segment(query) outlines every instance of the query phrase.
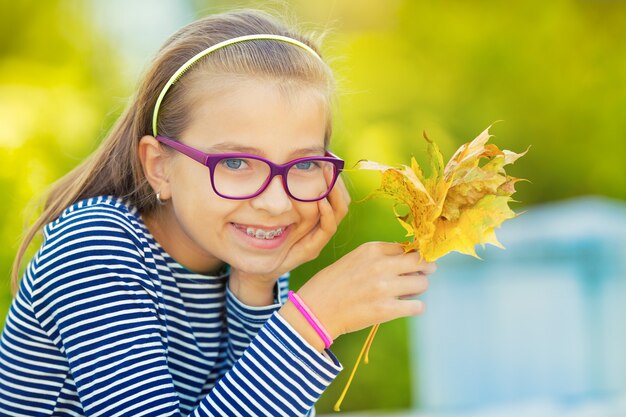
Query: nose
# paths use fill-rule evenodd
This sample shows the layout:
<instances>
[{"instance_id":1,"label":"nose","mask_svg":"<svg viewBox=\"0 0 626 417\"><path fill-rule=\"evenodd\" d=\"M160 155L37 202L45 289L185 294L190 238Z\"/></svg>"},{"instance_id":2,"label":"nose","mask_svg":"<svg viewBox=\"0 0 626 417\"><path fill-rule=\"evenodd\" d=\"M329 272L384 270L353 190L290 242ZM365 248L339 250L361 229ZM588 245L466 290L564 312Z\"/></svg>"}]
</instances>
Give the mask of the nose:
<instances>
[{"instance_id":1,"label":"nose","mask_svg":"<svg viewBox=\"0 0 626 417\"><path fill-rule=\"evenodd\" d=\"M292 203L291 199L284 188L281 176L277 175L270 182L265 190L259 195L251 200L251 204L253 208L266 211L273 215L279 215L292 209Z\"/></svg>"}]
</instances>

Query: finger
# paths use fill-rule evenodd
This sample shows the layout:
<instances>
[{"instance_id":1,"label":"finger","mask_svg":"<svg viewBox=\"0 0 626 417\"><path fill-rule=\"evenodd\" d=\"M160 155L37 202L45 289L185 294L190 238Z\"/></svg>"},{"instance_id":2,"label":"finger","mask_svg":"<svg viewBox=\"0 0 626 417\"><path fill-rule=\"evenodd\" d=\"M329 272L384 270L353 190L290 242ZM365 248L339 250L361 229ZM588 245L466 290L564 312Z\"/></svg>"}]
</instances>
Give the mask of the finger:
<instances>
[{"instance_id":1,"label":"finger","mask_svg":"<svg viewBox=\"0 0 626 417\"><path fill-rule=\"evenodd\" d=\"M404 276L398 277L390 284L394 297L405 298L411 298L422 294L427 291L429 284L429 280L427 276L419 275L410 275L408 276Z\"/></svg>"},{"instance_id":2,"label":"finger","mask_svg":"<svg viewBox=\"0 0 626 417\"><path fill-rule=\"evenodd\" d=\"M415 270L409 273L406 273L402 275L430 275L437 271L437 264L434 262L427 262L422 260L416 265L409 265L409 267L413 267Z\"/></svg>"},{"instance_id":3,"label":"finger","mask_svg":"<svg viewBox=\"0 0 626 417\"><path fill-rule=\"evenodd\" d=\"M301 237L298 241L293 244L283 265L284 266L292 269L304 263L316 258L324 247L335 233L337 228L336 222L334 218L334 213L330 204L325 198L317 202L320 214L320 218L317 225L308 233Z\"/></svg>"},{"instance_id":4,"label":"finger","mask_svg":"<svg viewBox=\"0 0 626 417\"><path fill-rule=\"evenodd\" d=\"M334 235L337 229L338 222L336 218L336 213L327 197L323 199L318 201L318 209L320 213L319 226L318 230L315 232L320 232L326 234Z\"/></svg>"},{"instance_id":5,"label":"finger","mask_svg":"<svg viewBox=\"0 0 626 417\"><path fill-rule=\"evenodd\" d=\"M389 261L391 269L399 274L404 275L414 274L429 275L435 272L437 268L436 263L424 261L418 252L411 252L409 253L404 253L397 256Z\"/></svg>"},{"instance_id":6,"label":"finger","mask_svg":"<svg viewBox=\"0 0 626 417\"><path fill-rule=\"evenodd\" d=\"M349 204L351 201L351 197L343 179L342 176L339 176L336 182L335 188L336 187L341 192L343 196L345 201Z\"/></svg>"},{"instance_id":7,"label":"finger","mask_svg":"<svg viewBox=\"0 0 626 417\"><path fill-rule=\"evenodd\" d=\"M401 255L405 254L403 247L400 243L373 241L362 244L359 250L367 251L366 254L369 260L378 259L382 257L389 258L384 260L391 265L395 262L395 257ZM397 271L393 270L393 273L400 273Z\"/></svg>"},{"instance_id":8,"label":"finger","mask_svg":"<svg viewBox=\"0 0 626 417\"><path fill-rule=\"evenodd\" d=\"M394 257L394 258L389 260L393 263L396 256L402 256L406 253L402 245L403 244L392 242L378 242L384 254L390 257Z\"/></svg>"},{"instance_id":9,"label":"finger","mask_svg":"<svg viewBox=\"0 0 626 417\"><path fill-rule=\"evenodd\" d=\"M422 261L421 264L421 269L417 271L419 272L428 275L433 274L437 269L437 264L434 262L430 262Z\"/></svg>"},{"instance_id":10,"label":"finger","mask_svg":"<svg viewBox=\"0 0 626 417\"><path fill-rule=\"evenodd\" d=\"M350 202L350 197L348 192L342 179L339 177L333 188L327 197L328 200L335 213L337 223L340 223L347 213Z\"/></svg>"},{"instance_id":11,"label":"finger","mask_svg":"<svg viewBox=\"0 0 626 417\"><path fill-rule=\"evenodd\" d=\"M348 205L350 205L352 200L351 196L349 192L349 191L345 185L342 188L344 195L345 200L346 200ZM343 184L343 179L342 182Z\"/></svg>"},{"instance_id":12,"label":"finger","mask_svg":"<svg viewBox=\"0 0 626 417\"><path fill-rule=\"evenodd\" d=\"M297 242L303 250L313 253L319 252L326 244L335 233L337 229L337 223L335 219L335 214L329 202L328 202L326 198L318 201L318 209L320 213L320 218L317 226L309 233L301 238L299 242Z\"/></svg>"},{"instance_id":13,"label":"finger","mask_svg":"<svg viewBox=\"0 0 626 417\"><path fill-rule=\"evenodd\" d=\"M422 300L414 299L394 299L387 304L387 308L383 309L389 312L383 320L383 321L387 321L398 318L402 317L415 316L421 314L425 311L425 304Z\"/></svg>"},{"instance_id":14,"label":"finger","mask_svg":"<svg viewBox=\"0 0 626 417\"><path fill-rule=\"evenodd\" d=\"M400 310L402 311L402 315L406 317L407 316L414 316L419 315L424 313L426 307L425 303L421 300L411 299L407 299L405 300L398 300L401 306Z\"/></svg>"},{"instance_id":15,"label":"finger","mask_svg":"<svg viewBox=\"0 0 626 417\"><path fill-rule=\"evenodd\" d=\"M351 202L350 201L350 195L347 188L345 183L340 175L335 182L335 184L332 189L328 195L334 200L337 196L341 200L347 203Z\"/></svg>"}]
</instances>

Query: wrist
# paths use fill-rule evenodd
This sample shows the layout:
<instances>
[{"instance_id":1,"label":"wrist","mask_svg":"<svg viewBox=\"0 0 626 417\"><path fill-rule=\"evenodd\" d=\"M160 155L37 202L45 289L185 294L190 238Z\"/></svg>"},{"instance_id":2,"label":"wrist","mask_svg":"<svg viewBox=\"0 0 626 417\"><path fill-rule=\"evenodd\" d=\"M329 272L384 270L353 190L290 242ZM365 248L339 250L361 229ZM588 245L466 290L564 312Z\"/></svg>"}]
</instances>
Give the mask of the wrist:
<instances>
[{"instance_id":1,"label":"wrist","mask_svg":"<svg viewBox=\"0 0 626 417\"><path fill-rule=\"evenodd\" d=\"M231 292L240 302L246 305L254 307L260 307L275 304L275 295L276 279L269 279L261 277L249 276L242 276L245 274L237 273L233 271L228 281L228 285Z\"/></svg>"},{"instance_id":2,"label":"wrist","mask_svg":"<svg viewBox=\"0 0 626 417\"><path fill-rule=\"evenodd\" d=\"M288 301L280 308L279 313L283 319L289 323L296 332L310 345L319 352L323 352L325 349L325 345L323 341L315 330L290 300Z\"/></svg>"},{"instance_id":3,"label":"wrist","mask_svg":"<svg viewBox=\"0 0 626 417\"><path fill-rule=\"evenodd\" d=\"M315 331L322 340L324 342L325 348L329 348L333 344L333 339L323 325L316 316L306 304L299 296L299 295L292 291L288 291L288 298Z\"/></svg>"},{"instance_id":4,"label":"wrist","mask_svg":"<svg viewBox=\"0 0 626 417\"><path fill-rule=\"evenodd\" d=\"M330 338L334 340L346 332L342 328L340 323L334 302L330 300L327 294L320 294L316 291L312 291L307 282L297 291L300 298L306 301L306 305L313 311L316 317L322 324Z\"/></svg>"}]
</instances>

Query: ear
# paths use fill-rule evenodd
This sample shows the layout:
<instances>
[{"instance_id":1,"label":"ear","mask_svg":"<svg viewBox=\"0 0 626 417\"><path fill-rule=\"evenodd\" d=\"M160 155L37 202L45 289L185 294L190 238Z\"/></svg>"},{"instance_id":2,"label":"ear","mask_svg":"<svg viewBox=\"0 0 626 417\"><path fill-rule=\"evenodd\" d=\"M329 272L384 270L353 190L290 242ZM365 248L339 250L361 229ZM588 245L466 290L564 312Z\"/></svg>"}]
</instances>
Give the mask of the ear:
<instances>
[{"instance_id":1,"label":"ear","mask_svg":"<svg viewBox=\"0 0 626 417\"><path fill-rule=\"evenodd\" d=\"M147 135L141 138L139 142L138 152L145 176L154 191L160 193L160 200L166 200L171 198L171 193L169 179L169 171L170 157L169 153L164 150L160 142L156 140L153 136Z\"/></svg>"}]
</instances>

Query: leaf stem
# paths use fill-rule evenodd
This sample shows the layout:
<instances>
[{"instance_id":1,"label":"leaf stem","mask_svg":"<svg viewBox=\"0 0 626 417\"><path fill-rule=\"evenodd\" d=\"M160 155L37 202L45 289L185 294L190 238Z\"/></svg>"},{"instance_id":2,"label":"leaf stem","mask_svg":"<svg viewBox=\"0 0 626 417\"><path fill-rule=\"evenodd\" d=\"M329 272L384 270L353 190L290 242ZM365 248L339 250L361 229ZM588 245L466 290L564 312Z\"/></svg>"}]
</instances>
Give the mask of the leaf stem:
<instances>
[{"instance_id":1,"label":"leaf stem","mask_svg":"<svg viewBox=\"0 0 626 417\"><path fill-rule=\"evenodd\" d=\"M355 375L357 369L359 365L364 354L365 354L365 363L367 364L369 361L369 350L378 329L379 324L375 324L372 328L369 333L365 342L357 358L356 362L354 366L347 382L339 398L333 408L334 411L339 412L342 403L345 397Z\"/></svg>"},{"instance_id":2,"label":"leaf stem","mask_svg":"<svg viewBox=\"0 0 626 417\"><path fill-rule=\"evenodd\" d=\"M369 353L372 343L380 325L376 323L372 328L369 335L368 334L368 338L366 341L366 348L365 352L364 363L367 364L369 363Z\"/></svg>"}]
</instances>

